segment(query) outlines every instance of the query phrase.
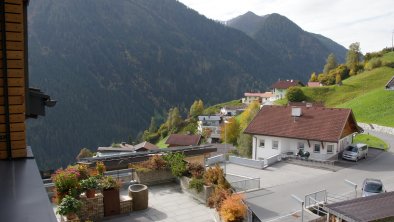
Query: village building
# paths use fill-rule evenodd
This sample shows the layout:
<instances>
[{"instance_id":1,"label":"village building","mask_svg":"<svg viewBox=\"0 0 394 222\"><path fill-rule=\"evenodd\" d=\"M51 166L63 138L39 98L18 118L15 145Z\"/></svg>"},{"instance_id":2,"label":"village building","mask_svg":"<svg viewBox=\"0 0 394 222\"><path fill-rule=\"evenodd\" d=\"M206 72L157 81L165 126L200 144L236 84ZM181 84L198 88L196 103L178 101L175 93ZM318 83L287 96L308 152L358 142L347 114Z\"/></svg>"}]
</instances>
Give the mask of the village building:
<instances>
[{"instance_id":1,"label":"village building","mask_svg":"<svg viewBox=\"0 0 394 222\"><path fill-rule=\"evenodd\" d=\"M298 80L279 80L271 86L273 93L275 99L281 99L285 98L286 93L288 88L296 86L304 86L303 83Z\"/></svg>"}]
</instances>

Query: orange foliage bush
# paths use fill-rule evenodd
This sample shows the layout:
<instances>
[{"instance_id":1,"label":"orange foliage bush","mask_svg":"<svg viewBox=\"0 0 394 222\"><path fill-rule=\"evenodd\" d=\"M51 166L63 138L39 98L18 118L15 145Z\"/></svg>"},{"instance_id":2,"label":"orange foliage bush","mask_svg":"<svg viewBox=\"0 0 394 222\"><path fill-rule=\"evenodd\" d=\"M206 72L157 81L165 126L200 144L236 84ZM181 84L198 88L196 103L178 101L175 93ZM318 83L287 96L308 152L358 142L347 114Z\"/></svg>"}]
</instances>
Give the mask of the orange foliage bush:
<instances>
[{"instance_id":1,"label":"orange foliage bush","mask_svg":"<svg viewBox=\"0 0 394 222\"><path fill-rule=\"evenodd\" d=\"M222 219L226 222L242 222L246 214L246 207L242 201L243 197L241 195L237 194L233 194L223 201L221 205L220 210L219 212Z\"/></svg>"},{"instance_id":2,"label":"orange foliage bush","mask_svg":"<svg viewBox=\"0 0 394 222\"><path fill-rule=\"evenodd\" d=\"M211 195L208 200L208 206L212 208L216 208L216 209L218 212L220 208L223 201L231 195L231 194L230 190L221 188L219 187L215 187L214 191L211 194Z\"/></svg>"}]
</instances>

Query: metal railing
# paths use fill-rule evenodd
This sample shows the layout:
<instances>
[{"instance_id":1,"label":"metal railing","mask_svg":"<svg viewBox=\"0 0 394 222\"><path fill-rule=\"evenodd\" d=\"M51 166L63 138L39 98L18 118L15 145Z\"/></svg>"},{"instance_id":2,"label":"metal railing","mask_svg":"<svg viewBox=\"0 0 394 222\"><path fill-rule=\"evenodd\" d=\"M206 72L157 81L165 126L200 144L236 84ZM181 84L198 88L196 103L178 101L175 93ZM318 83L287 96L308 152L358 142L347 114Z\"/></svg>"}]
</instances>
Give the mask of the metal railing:
<instances>
[{"instance_id":1,"label":"metal railing","mask_svg":"<svg viewBox=\"0 0 394 222\"><path fill-rule=\"evenodd\" d=\"M260 178L256 178L248 177L232 174L226 174L226 179L230 184L231 186L237 193L251 191L260 189Z\"/></svg>"}]
</instances>

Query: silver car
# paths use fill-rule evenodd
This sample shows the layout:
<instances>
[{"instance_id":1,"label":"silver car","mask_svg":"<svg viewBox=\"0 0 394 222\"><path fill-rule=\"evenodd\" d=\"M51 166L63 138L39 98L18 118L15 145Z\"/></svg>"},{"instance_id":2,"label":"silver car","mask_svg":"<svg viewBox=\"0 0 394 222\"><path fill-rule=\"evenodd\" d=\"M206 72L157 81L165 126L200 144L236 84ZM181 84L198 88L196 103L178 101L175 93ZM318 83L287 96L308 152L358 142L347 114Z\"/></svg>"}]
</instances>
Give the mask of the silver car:
<instances>
[{"instance_id":1,"label":"silver car","mask_svg":"<svg viewBox=\"0 0 394 222\"><path fill-rule=\"evenodd\" d=\"M386 192L383 185L382 181L378 179L374 179L368 178L364 180L362 188L362 197L365 197L378 194L381 193Z\"/></svg>"},{"instance_id":2,"label":"silver car","mask_svg":"<svg viewBox=\"0 0 394 222\"><path fill-rule=\"evenodd\" d=\"M368 153L368 145L359 143L360 144L352 144L345 148L345 149L342 154L342 158L345 159L356 161L360 160L358 159L366 158Z\"/></svg>"}]
</instances>

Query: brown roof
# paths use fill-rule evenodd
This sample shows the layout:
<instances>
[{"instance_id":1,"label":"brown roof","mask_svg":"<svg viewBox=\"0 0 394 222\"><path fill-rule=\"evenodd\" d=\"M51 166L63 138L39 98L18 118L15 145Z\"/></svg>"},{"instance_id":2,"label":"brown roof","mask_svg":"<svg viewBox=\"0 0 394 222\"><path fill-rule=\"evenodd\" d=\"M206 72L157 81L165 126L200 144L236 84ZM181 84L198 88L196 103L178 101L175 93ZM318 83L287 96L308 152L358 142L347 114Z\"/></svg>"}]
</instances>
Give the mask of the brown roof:
<instances>
[{"instance_id":1,"label":"brown roof","mask_svg":"<svg viewBox=\"0 0 394 222\"><path fill-rule=\"evenodd\" d=\"M278 81L271 86L271 88L284 89L288 89L289 87L296 86L303 86L303 84L298 80L280 80Z\"/></svg>"},{"instance_id":2,"label":"brown roof","mask_svg":"<svg viewBox=\"0 0 394 222\"><path fill-rule=\"evenodd\" d=\"M394 192L388 192L371 196L358 198L346 201L330 204L326 205L324 208L331 214L333 214L340 218L344 219L347 221L373 221L386 218L394 217L394 208L393 210L394 202Z\"/></svg>"},{"instance_id":3,"label":"brown roof","mask_svg":"<svg viewBox=\"0 0 394 222\"><path fill-rule=\"evenodd\" d=\"M138 144L134 146L134 150L137 151L139 150L137 149L145 148L147 150L155 150L160 149L157 146L146 141L143 142Z\"/></svg>"},{"instance_id":4,"label":"brown roof","mask_svg":"<svg viewBox=\"0 0 394 222\"><path fill-rule=\"evenodd\" d=\"M166 144L183 146L196 145L198 145L200 141L201 137L201 135L191 135L175 134L171 134L168 139L167 138Z\"/></svg>"},{"instance_id":5,"label":"brown roof","mask_svg":"<svg viewBox=\"0 0 394 222\"><path fill-rule=\"evenodd\" d=\"M245 130L244 133L251 134L273 136L289 138L294 138L319 141L336 142L340 139L344 130L346 124L350 119L353 132L357 132L358 128L351 109L311 107L300 106L302 113L301 117L294 117L291 115L292 111L292 107L288 106L272 106L268 105L263 107Z\"/></svg>"}]
</instances>

